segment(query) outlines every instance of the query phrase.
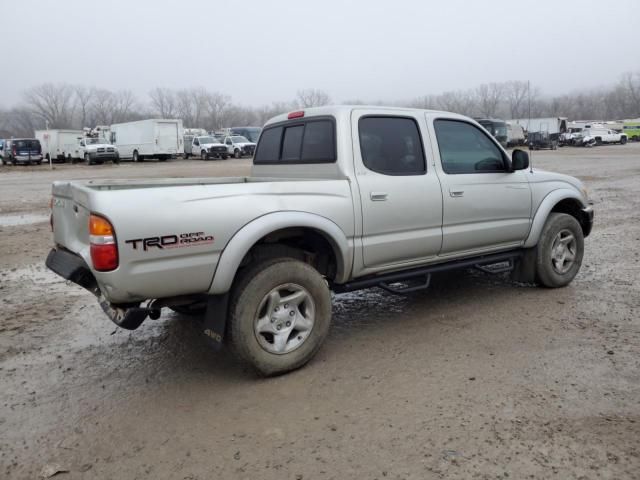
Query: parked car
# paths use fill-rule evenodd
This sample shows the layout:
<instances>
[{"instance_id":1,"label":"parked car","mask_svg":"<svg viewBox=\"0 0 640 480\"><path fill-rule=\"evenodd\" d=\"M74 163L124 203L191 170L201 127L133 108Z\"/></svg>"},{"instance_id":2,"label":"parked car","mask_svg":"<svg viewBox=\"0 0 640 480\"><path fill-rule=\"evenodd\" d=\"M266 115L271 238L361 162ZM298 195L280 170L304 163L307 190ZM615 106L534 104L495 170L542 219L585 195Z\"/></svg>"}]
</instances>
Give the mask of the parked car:
<instances>
[{"instance_id":1,"label":"parked car","mask_svg":"<svg viewBox=\"0 0 640 480\"><path fill-rule=\"evenodd\" d=\"M2 163L15 165L18 164L41 164L43 159L42 150L39 140L32 138L20 138L16 139L6 140L3 147Z\"/></svg>"},{"instance_id":2,"label":"parked car","mask_svg":"<svg viewBox=\"0 0 640 480\"><path fill-rule=\"evenodd\" d=\"M72 163L76 163L78 161L83 161L88 165L97 164L101 164L106 161L110 161L115 164L119 163L120 159L119 152L115 146L105 142L105 140L101 138L89 137L79 138L76 147L72 156Z\"/></svg>"},{"instance_id":3,"label":"parked car","mask_svg":"<svg viewBox=\"0 0 640 480\"><path fill-rule=\"evenodd\" d=\"M623 133L619 133L612 130L601 128L592 128L590 129L584 129L581 133L581 144L584 145L590 143L598 145L616 143L623 144L627 144L627 135Z\"/></svg>"},{"instance_id":4,"label":"parked car","mask_svg":"<svg viewBox=\"0 0 640 480\"><path fill-rule=\"evenodd\" d=\"M229 135L237 135L242 136L249 140L250 142L257 143L262 129L261 127L231 127Z\"/></svg>"},{"instance_id":5,"label":"parked car","mask_svg":"<svg viewBox=\"0 0 640 480\"><path fill-rule=\"evenodd\" d=\"M510 156L480 124L460 114L403 108L330 106L278 115L266 123L253 160L252 177L102 181L57 181L53 183L52 222L54 245L45 262L52 271L94 293L107 316L122 328L135 329L148 317L158 318L164 306L186 314L204 312L203 331L219 349L226 336L238 355L264 375L277 374L301 367L315 355L327 335L331 319L331 292L346 292L376 286L398 294L428 287L432 273L474 267L490 273L510 271L515 280L559 288L570 283L581 268L585 239L592 229L593 209L584 185L577 178L529 168L528 152L516 149Z\"/></svg>"},{"instance_id":6,"label":"parked car","mask_svg":"<svg viewBox=\"0 0 640 480\"><path fill-rule=\"evenodd\" d=\"M244 156L253 156L256 147L256 143L251 142L246 138L242 136L234 135L228 135L220 141L226 145L228 154L234 156L234 158L241 158Z\"/></svg>"},{"instance_id":7,"label":"parked car","mask_svg":"<svg viewBox=\"0 0 640 480\"><path fill-rule=\"evenodd\" d=\"M118 148L121 159L130 159L136 162L149 158L157 158L160 162L184 153L182 120L176 119L148 119L111 125L110 129L111 135L111 143Z\"/></svg>"},{"instance_id":8,"label":"parked car","mask_svg":"<svg viewBox=\"0 0 640 480\"><path fill-rule=\"evenodd\" d=\"M207 135L208 136L193 136L190 154L200 156L201 159L208 160L211 158L216 158L227 159L229 156L226 145L218 141L215 137Z\"/></svg>"},{"instance_id":9,"label":"parked car","mask_svg":"<svg viewBox=\"0 0 640 480\"><path fill-rule=\"evenodd\" d=\"M73 155L78 145L78 140L86 134L82 130L60 129L51 129L49 130L35 130L35 136L40 142L43 148L44 159L48 162L52 160L59 162L72 161Z\"/></svg>"}]
</instances>

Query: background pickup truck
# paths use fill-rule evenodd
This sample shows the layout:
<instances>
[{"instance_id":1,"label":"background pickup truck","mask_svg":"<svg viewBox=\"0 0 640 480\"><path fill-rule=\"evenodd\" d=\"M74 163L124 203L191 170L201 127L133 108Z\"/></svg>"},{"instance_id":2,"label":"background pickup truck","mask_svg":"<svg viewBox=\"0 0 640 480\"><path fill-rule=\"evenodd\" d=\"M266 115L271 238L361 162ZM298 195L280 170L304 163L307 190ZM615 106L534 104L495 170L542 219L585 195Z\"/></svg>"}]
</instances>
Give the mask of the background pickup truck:
<instances>
[{"instance_id":1,"label":"background pickup truck","mask_svg":"<svg viewBox=\"0 0 640 480\"><path fill-rule=\"evenodd\" d=\"M218 347L225 338L240 356L263 374L277 374L302 366L315 354L328 332L331 316L331 291L340 292L378 286L398 294L427 287L433 272L473 267L492 273L510 271L516 279L555 288L567 285L581 269L585 237L592 231L593 211L586 191L579 179L529 168L528 153L516 149L510 158L497 141L476 122L464 116L443 112L396 108L343 106L315 108L276 116L265 125L256 150L251 177L130 181L55 182L53 186L52 219L55 245L45 262L53 271L93 292L109 317L123 328L136 329L146 317L157 318L164 306L182 313L204 313L204 332Z\"/></svg>"}]
</instances>

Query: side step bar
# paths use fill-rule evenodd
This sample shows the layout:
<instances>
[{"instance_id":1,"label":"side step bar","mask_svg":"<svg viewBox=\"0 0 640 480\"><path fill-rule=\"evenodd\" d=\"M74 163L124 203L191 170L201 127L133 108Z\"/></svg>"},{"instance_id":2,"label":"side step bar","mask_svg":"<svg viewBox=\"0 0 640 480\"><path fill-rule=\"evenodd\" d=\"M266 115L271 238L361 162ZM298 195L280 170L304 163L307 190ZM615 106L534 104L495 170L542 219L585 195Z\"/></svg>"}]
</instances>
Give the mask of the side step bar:
<instances>
[{"instance_id":1,"label":"side step bar","mask_svg":"<svg viewBox=\"0 0 640 480\"><path fill-rule=\"evenodd\" d=\"M332 284L331 289L336 293L343 293L377 286L393 293L406 293L426 288L430 285L431 274L458 269L474 267L487 273L496 274L513 270L515 263L523 254L522 249L508 252L480 256L438 264L385 274L369 276L342 284ZM415 282L422 281L418 285L406 287L396 287L392 285L401 282Z\"/></svg>"}]
</instances>

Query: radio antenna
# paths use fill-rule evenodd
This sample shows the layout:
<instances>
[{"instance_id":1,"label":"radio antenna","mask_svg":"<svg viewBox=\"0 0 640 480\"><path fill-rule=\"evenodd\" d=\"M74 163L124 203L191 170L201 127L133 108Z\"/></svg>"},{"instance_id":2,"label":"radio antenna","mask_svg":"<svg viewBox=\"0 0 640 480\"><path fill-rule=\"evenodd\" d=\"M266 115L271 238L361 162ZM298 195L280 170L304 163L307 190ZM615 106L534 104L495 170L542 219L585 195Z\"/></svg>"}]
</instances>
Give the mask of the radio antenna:
<instances>
[{"instance_id":1,"label":"radio antenna","mask_svg":"<svg viewBox=\"0 0 640 480\"><path fill-rule=\"evenodd\" d=\"M531 119L531 103L530 84L530 80L528 80L527 83L528 105L528 134L530 133ZM529 161L530 169L530 173L533 173L533 149L529 148L530 155L530 163ZM531 146L529 143L529 147Z\"/></svg>"}]
</instances>

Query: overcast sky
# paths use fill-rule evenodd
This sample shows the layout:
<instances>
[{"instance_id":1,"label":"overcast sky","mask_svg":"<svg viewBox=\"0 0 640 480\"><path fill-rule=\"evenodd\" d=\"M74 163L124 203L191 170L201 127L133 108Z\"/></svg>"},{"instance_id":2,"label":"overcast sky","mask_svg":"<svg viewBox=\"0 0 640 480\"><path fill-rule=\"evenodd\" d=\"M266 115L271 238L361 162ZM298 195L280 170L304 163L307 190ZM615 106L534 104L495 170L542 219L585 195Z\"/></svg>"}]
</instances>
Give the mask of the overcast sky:
<instances>
[{"instance_id":1,"label":"overcast sky","mask_svg":"<svg viewBox=\"0 0 640 480\"><path fill-rule=\"evenodd\" d=\"M530 79L545 95L614 84L622 72L640 69L640 1L605 2L601 1L493 0L475 1L443 0L360 0L290 0L187 1L139 0L76 1L72 0L0 0L0 53L0 105L11 106L17 104L24 89L43 82L61 82L116 89L129 89L142 98L155 86L178 88L200 86L231 95L235 102L248 105L292 99L299 88L325 89L336 103L349 99L396 100L474 87L483 82Z\"/></svg>"}]
</instances>

